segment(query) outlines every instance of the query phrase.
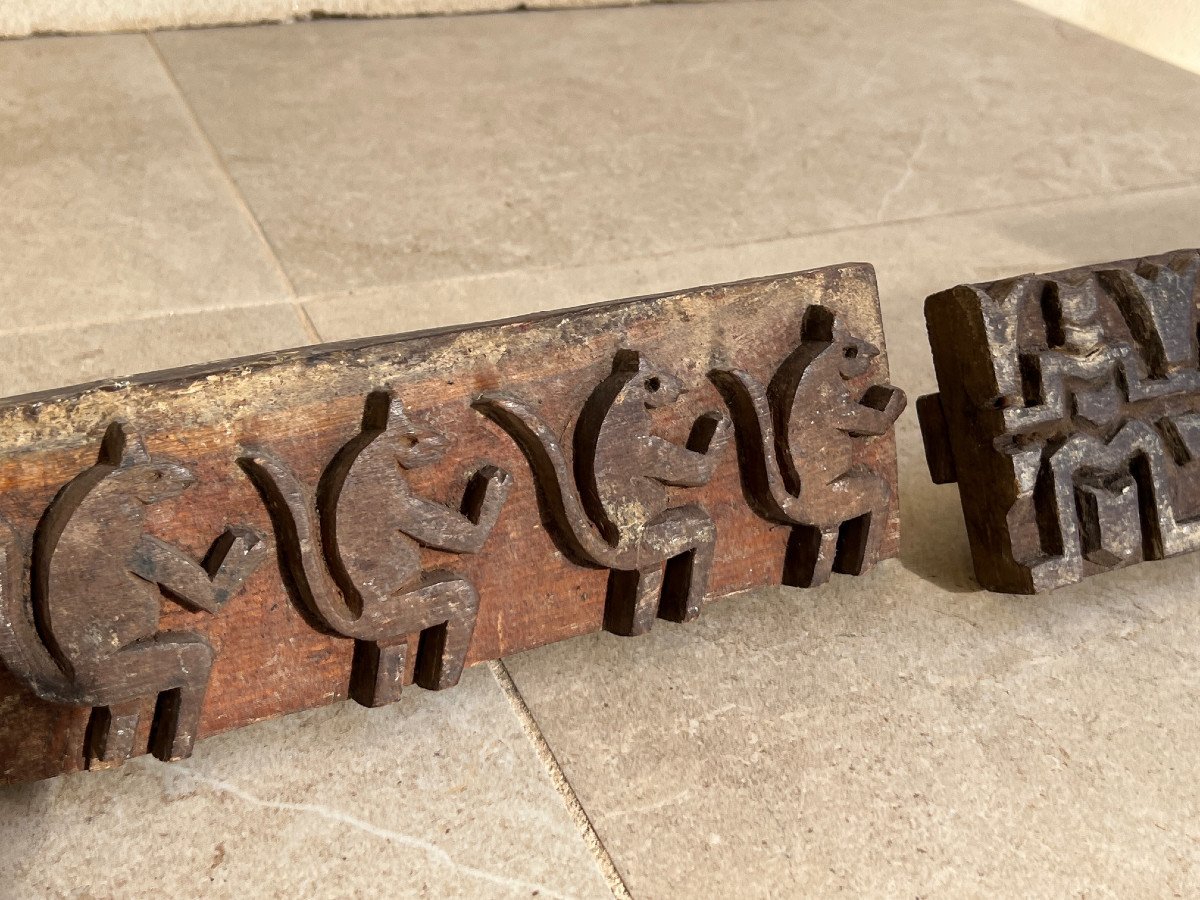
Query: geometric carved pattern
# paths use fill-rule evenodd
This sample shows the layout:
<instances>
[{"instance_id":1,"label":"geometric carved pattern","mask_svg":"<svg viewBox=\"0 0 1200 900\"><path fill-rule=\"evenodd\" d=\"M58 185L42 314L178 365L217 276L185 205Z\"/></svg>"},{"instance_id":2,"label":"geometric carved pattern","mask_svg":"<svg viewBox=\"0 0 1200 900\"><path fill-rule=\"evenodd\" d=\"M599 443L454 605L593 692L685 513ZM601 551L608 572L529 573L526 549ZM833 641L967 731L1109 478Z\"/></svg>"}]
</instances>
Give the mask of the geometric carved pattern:
<instances>
[{"instance_id":1,"label":"geometric carved pattern","mask_svg":"<svg viewBox=\"0 0 1200 900\"><path fill-rule=\"evenodd\" d=\"M931 472L938 483L958 481L978 579L989 589L1026 593L1048 590L1109 569L1200 549L1200 252L1180 251L1159 256L958 288L928 298L926 314L940 392L920 399L918 406Z\"/></svg>"},{"instance_id":2,"label":"geometric carved pattern","mask_svg":"<svg viewBox=\"0 0 1200 900\"><path fill-rule=\"evenodd\" d=\"M468 665L602 628L625 636L645 633L657 618L688 622L712 599L780 580L815 585L835 571L859 573L899 549L893 423L905 405L902 392L888 386L874 274L868 265L848 265L478 325L295 350L0 402L0 782L20 781L123 760L148 749L166 760L188 755L197 737L348 697L370 707L394 702L407 682L435 690L453 686ZM1092 478L1077 493L1097 524L1081 538L1097 560L1130 552L1108 524L1122 516L1121 496ZM1172 454L1196 456L1200 427L1184 415L1169 423ZM1180 351L1170 342L1159 348L1156 366L1170 368Z\"/></svg>"}]
</instances>

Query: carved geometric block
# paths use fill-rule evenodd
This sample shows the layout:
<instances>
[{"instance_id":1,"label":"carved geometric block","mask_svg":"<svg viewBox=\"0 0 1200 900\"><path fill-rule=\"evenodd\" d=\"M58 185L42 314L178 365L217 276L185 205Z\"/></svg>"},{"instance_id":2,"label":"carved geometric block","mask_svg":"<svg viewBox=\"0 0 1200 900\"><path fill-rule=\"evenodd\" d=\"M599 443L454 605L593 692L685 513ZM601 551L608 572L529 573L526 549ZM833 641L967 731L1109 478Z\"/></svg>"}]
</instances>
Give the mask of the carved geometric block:
<instances>
[{"instance_id":1,"label":"carved geometric block","mask_svg":"<svg viewBox=\"0 0 1200 900\"><path fill-rule=\"evenodd\" d=\"M936 483L958 482L977 578L987 589L1034 594L1110 569L1200 549L1200 251L1184 250L1157 256L954 288L928 298L925 312L940 392L918 399L918 411L931 473Z\"/></svg>"},{"instance_id":2,"label":"carved geometric block","mask_svg":"<svg viewBox=\"0 0 1200 900\"><path fill-rule=\"evenodd\" d=\"M893 424L905 404L902 392L888 385L874 274L866 264L850 265L470 326L301 349L0 401L0 782L26 781L152 752L166 760L186 756L197 739L247 723L348 698L372 707L395 701L407 683L434 690L453 687L465 666L603 628L621 636L645 633L659 619L689 622L714 598L770 583L818 584L833 571L860 573L899 547ZM1189 447L1190 425L1179 419L1179 447Z\"/></svg>"}]
</instances>

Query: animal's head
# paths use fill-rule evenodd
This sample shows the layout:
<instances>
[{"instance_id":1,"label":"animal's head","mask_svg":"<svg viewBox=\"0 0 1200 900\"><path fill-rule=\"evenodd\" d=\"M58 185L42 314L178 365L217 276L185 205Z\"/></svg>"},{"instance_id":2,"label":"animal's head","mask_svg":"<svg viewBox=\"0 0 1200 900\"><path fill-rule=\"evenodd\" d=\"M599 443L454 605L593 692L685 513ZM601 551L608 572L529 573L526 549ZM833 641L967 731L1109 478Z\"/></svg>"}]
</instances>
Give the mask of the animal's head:
<instances>
[{"instance_id":1,"label":"animal's head","mask_svg":"<svg viewBox=\"0 0 1200 900\"><path fill-rule=\"evenodd\" d=\"M613 373L627 376L621 395L626 400L638 399L649 409L667 406L675 402L682 392L682 382L677 378L664 371L649 360L639 350L621 349L616 354L613 365Z\"/></svg>"},{"instance_id":2,"label":"animal's head","mask_svg":"<svg viewBox=\"0 0 1200 900\"><path fill-rule=\"evenodd\" d=\"M823 342L830 345L825 352L837 353L839 357L839 369L842 376L848 379L864 374L869 368L873 359L880 353L878 347L853 335L843 324L833 311L821 306L813 305L806 311L802 325L802 336L805 341Z\"/></svg>"},{"instance_id":3,"label":"animal's head","mask_svg":"<svg viewBox=\"0 0 1200 900\"><path fill-rule=\"evenodd\" d=\"M139 435L128 431L124 423L114 422L107 430L102 443L98 463L115 469L111 477L118 477L123 488L144 504L155 504L180 495L195 483L195 476L183 465L170 460L151 458Z\"/></svg>"},{"instance_id":4,"label":"animal's head","mask_svg":"<svg viewBox=\"0 0 1200 900\"><path fill-rule=\"evenodd\" d=\"M415 422L408 417L401 401L388 392L376 391L368 397L364 419L364 430L385 432L388 443L401 467L410 470L435 463L442 459L449 445L449 440L443 435Z\"/></svg>"}]
</instances>

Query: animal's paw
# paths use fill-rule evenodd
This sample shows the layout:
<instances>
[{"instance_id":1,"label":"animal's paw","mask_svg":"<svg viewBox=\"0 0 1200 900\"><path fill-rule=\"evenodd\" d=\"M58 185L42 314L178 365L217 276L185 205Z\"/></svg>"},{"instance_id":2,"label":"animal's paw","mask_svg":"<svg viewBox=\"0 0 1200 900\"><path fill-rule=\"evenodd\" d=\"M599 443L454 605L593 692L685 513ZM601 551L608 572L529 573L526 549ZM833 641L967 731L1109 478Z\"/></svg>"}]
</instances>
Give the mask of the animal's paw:
<instances>
[{"instance_id":1,"label":"animal's paw","mask_svg":"<svg viewBox=\"0 0 1200 900\"><path fill-rule=\"evenodd\" d=\"M214 548L220 558L216 560L218 573L224 575L230 582L239 587L265 559L269 551L269 545L263 534L253 527L242 525L228 526Z\"/></svg>"},{"instance_id":2,"label":"animal's paw","mask_svg":"<svg viewBox=\"0 0 1200 900\"><path fill-rule=\"evenodd\" d=\"M700 416L694 423L688 443L688 449L716 458L720 456L732 437L732 422L724 412L710 411Z\"/></svg>"},{"instance_id":3,"label":"animal's paw","mask_svg":"<svg viewBox=\"0 0 1200 900\"><path fill-rule=\"evenodd\" d=\"M506 490L511 487L513 480L512 475L506 470L493 465L488 465L481 468L478 472L478 476L486 482L489 487L498 487Z\"/></svg>"}]
</instances>

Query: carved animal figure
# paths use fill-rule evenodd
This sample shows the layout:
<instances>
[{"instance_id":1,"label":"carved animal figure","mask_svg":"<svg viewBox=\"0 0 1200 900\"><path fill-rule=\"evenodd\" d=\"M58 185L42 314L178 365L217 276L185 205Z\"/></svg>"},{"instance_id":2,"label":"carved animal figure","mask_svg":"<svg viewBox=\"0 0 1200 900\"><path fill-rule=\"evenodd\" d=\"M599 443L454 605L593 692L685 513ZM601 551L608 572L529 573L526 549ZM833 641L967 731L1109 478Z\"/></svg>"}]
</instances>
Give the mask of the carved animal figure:
<instances>
[{"instance_id":1,"label":"carved animal figure","mask_svg":"<svg viewBox=\"0 0 1200 900\"><path fill-rule=\"evenodd\" d=\"M656 615L676 621L688 621L698 616L706 590L717 533L707 512L697 504L670 507L667 485L695 487L708 483L730 437L730 420L719 412L706 412L695 421L686 446L679 446L653 434L650 410L674 404L683 390L680 381L634 350L622 349L615 356L611 374L592 391L577 420L573 440L573 474L553 429L525 401L505 392L488 392L477 398L476 407L507 431L526 454L540 489L540 496L556 526L556 537L579 559L611 570L605 612L605 627L616 634L631 635L648 632Z\"/></svg>"},{"instance_id":2,"label":"carved animal figure","mask_svg":"<svg viewBox=\"0 0 1200 900\"><path fill-rule=\"evenodd\" d=\"M784 570L784 583L808 587L826 582L831 571L860 574L875 564L892 494L887 480L855 462L855 452L862 436L885 434L907 405L904 393L891 385L874 385L858 398L851 393L847 381L866 373L879 348L850 334L830 309L810 305L802 322L802 341L777 369L765 391L752 375L742 370L717 370L710 374L733 413L745 490L750 503L763 518L794 526Z\"/></svg>"},{"instance_id":3,"label":"carved animal figure","mask_svg":"<svg viewBox=\"0 0 1200 900\"><path fill-rule=\"evenodd\" d=\"M251 527L231 526L214 543L202 563L160 539L144 533L145 508L183 493L195 480L180 463L150 457L141 441L116 422L104 436L98 462L66 485L52 501L36 530L29 576L25 570L23 544L10 526L0 521L0 658L39 696L52 702L94 707L87 747L90 767L118 765L131 755L143 702L158 697L149 750L161 759L172 760L190 756L213 661L213 649L201 635L189 631L158 632L162 594L187 608L216 613L259 564L267 550L262 536Z\"/></svg>"},{"instance_id":4,"label":"carved animal figure","mask_svg":"<svg viewBox=\"0 0 1200 900\"><path fill-rule=\"evenodd\" d=\"M400 401L383 391L368 397L361 433L345 445L325 469L315 493L305 486L282 460L266 449L249 448L240 462L261 490L276 527L285 571L297 600L333 632L356 640L349 695L364 706L380 706L398 699L404 682L409 635L420 633L414 679L422 688L441 689L458 684L475 624L480 599L469 580L447 569L422 572L418 545L459 553L475 553L482 547L497 520L511 485L511 475L495 466L484 466L470 479L459 510L415 496L401 472L436 463L448 449L446 437L418 426L408 418Z\"/></svg>"}]
</instances>

